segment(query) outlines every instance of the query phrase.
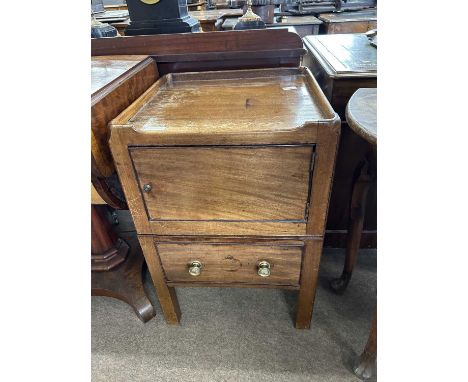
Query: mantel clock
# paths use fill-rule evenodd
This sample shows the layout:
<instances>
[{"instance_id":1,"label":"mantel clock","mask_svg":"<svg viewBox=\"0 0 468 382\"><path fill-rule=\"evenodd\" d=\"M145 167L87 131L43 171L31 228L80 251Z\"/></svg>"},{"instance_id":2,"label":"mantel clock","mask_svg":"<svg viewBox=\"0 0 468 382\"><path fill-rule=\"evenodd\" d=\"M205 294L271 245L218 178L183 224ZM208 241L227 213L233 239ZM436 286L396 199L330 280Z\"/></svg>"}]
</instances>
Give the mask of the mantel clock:
<instances>
[{"instance_id":1,"label":"mantel clock","mask_svg":"<svg viewBox=\"0 0 468 382\"><path fill-rule=\"evenodd\" d=\"M137 35L166 34L171 33L178 33L197 32L201 30L198 21L188 14L187 5L187 0L126 0L131 22L124 32L126 36Z\"/></svg>"}]
</instances>

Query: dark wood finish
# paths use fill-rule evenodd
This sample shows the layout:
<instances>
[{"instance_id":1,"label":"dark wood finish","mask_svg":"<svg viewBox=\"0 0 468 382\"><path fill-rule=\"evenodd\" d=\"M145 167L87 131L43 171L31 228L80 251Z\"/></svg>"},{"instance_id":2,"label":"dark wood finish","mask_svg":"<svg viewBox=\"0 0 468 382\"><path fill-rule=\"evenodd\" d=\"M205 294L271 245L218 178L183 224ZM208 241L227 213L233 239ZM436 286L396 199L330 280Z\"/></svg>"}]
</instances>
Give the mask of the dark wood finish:
<instances>
[{"instance_id":1,"label":"dark wood finish","mask_svg":"<svg viewBox=\"0 0 468 382\"><path fill-rule=\"evenodd\" d=\"M302 251L302 246L232 243L211 243L207 244L191 243L156 243L157 248L167 280L177 282L200 283L230 283L232 287L236 284L248 284L252 285L261 284L273 287L284 285L299 286L299 279L301 267ZM271 266L271 275L267 277L262 277L257 274L258 263L263 260L268 261ZM202 265L202 270L200 276L193 276L188 273L188 265L195 260L200 261Z\"/></svg>"},{"instance_id":2,"label":"dark wood finish","mask_svg":"<svg viewBox=\"0 0 468 382\"><path fill-rule=\"evenodd\" d=\"M350 97L360 87L377 87L377 49L370 44L366 34L341 34L339 35L330 35L308 36L303 39L307 52L303 59L303 64L310 69L316 78L335 111L343 118L345 109Z\"/></svg>"},{"instance_id":3,"label":"dark wood finish","mask_svg":"<svg viewBox=\"0 0 468 382\"><path fill-rule=\"evenodd\" d=\"M346 118L349 126L356 134L368 142L372 145L377 146L377 89L373 88L361 88L356 91L350 99L346 111Z\"/></svg>"},{"instance_id":4,"label":"dark wood finish","mask_svg":"<svg viewBox=\"0 0 468 382\"><path fill-rule=\"evenodd\" d=\"M161 57L168 55L200 54L216 53L219 61L223 59L223 53L270 51L274 52L278 57L283 56L286 50L302 49L302 41L298 36L283 30L251 30L247 31L218 32L207 34L201 33L121 37L106 39L91 39L91 56L126 55L150 55Z\"/></svg>"},{"instance_id":5,"label":"dark wood finish","mask_svg":"<svg viewBox=\"0 0 468 382\"><path fill-rule=\"evenodd\" d=\"M107 124L145 91L158 77L157 67L153 59L139 55L122 57L116 56L108 57L104 56L98 57L92 57L92 88L96 89L91 96L91 108L92 158L99 177L109 177L115 171L107 143L108 135Z\"/></svg>"},{"instance_id":6,"label":"dark wood finish","mask_svg":"<svg viewBox=\"0 0 468 382\"><path fill-rule=\"evenodd\" d=\"M377 310L375 310L374 316L372 322L368 339L365 348L353 370L356 375L361 379L366 380L372 378L376 376L377 364L376 366L377 358Z\"/></svg>"},{"instance_id":7,"label":"dark wood finish","mask_svg":"<svg viewBox=\"0 0 468 382\"><path fill-rule=\"evenodd\" d=\"M114 173L114 168L107 141L109 134L107 127L108 123L145 91L162 74L173 72L213 70L263 67L298 66L303 51L301 39L295 34L284 31L247 31L219 34L182 34L124 37L101 39L92 39L91 46L93 74L92 78L100 78L101 87L92 94L92 182L99 195L110 205L115 208L125 208L125 202L113 194L106 183L106 179ZM146 53L136 54L137 50ZM152 58L146 57L153 54ZM97 89L96 85L91 86Z\"/></svg>"},{"instance_id":8,"label":"dark wood finish","mask_svg":"<svg viewBox=\"0 0 468 382\"><path fill-rule=\"evenodd\" d=\"M340 120L331 108L310 72L302 67L237 71L172 74L160 79L110 124L111 131L110 146L147 262L167 321L176 324L180 316L173 285L202 285L204 280L212 285L284 287L288 289L300 289L296 325L299 329L308 327L312 311L340 127ZM194 255L206 263L205 275L193 283L188 275L187 263ZM263 256L272 260L272 276L260 281L253 268ZM267 240L296 241L304 248L301 267L301 252L297 247L287 255L279 250L277 245L268 245ZM235 273L227 273L226 267L234 267L238 260L243 267ZM173 240L177 237L185 241L184 245ZM230 252L236 245L236 254Z\"/></svg>"},{"instance_id":9,"label":"dark wood finish","mask_svg":"<svg viewBox=\"0 0 468 382\"><path fill-rule=\"evenodd\" d=\"M136 90L143 92L149 86L145 81L153 75L153 83L160 74L171 72L194 71L264 67L297 66L303 52L302 43L298 35L282 31L248 31L246 32L228 32L221 34L205 34L131 37L108 39L92 40L92 53L95 59L99 59L103 56L116 54L131 55L138 50L143 51L142 55L151 57L142 61L116 77L114 72L111 82L98 90L93 95L97 105L103 102L96 110L97 114L102 114L103 118L97 118L102 122L93 130L97 130L96 135L103 138L98 140L93 137L94 157L92 163L93 184L105 201L121 208L122 203L107 191L109 187L105 175L113 173L113 163L109 156L101 155L104 159L99 163L99 153L108 153L107 140L108 134L107 123L132 102ZM148 261L155 285L159 285L158 296L163 303L164 313L169 322L175 323L179 321L180 315L174 289L167 283L167 289L158 283L158 264L154 262ZM291 134L279 132L275 135L281 144L284 140L280 138ZM119 285L125 282L120 275L111 282ZM236 139L241 143L244 137L239 133ZM120 60L125 59L131 60L135 57L119 57ZM283 286L287 289L297 289L296 286ZM146 251L151 254L153 242ZM210 242L209 238L203 237L204 242ZM176 236L171 236L172 241L177 240ZM110 272L101 272L102 277ZM191 237L192 242L199 239ZM121 269L126 263L115 269ZM107 106L113 110L105 110ZM311 134L307 130L304 135ZM264 139L258 139L259 144ZM229 237L222 240L229 241Z\"/></svg>"},{"instance_id":10,"label":"dark wood finish","mask_svg":"<svg viewBox=\"0 0 468 382\"><path fill-rule=\"evenodd\" d=\"M356 134L366 140L369 144L368 151L361 164L357 167L356 172L357 176L353 183L353 187L350 210L350 214L347 245L344 269L340 278L331 281L331 288L337 293L343 293L348 285L357 259L357 255L361 238L365 216L364 215L369 187L375 182L376 176L376 158L377 136L377 89L358 89L349 101L346 111L346 117L349 125Z\"/></svg>"},{"instance_id":11,"label":"dark wood finish","mask_svg":"<svg viewBox=\"0 0 468 382\"><path fill-rule=\"evenodd\" d=\"M91 252L94 254L104 253L113 247L118 238L116 234L112 230L108 221L104 218L103 214L102 209L107 207L91 205Z\"/></svg>"},{"instance_id":12,"label":"dark wood finish","mask_svg":"<svg viewBox=\"0 0 468 382\"><path fill-rule=\"evenodd\" d=\"M144 258L138 245L132 247L131 252L126 261L118 267L108 272L92 272L91 280L92 284L91 292L93 296L106 296L116 298L125 302L131 306L140 320L146 322L156 315L155 310L148 298L143 287L142 275L144 263Z\"/></svg>"},{"instance_id":13,"label":"dark wood finish","mask_svg":"<svg viewBox=\"0 0 468 382\"><path fill-rule=\"evenodd\" d=\"M358 166L357 173L357 177L353 184L350 208L350 213L346 249L345 263L342 275L338 278L331 281L330 286L336 293L340 294L344 292L351 278L354 267L357 259L357 255L361 241L361 237L363 228L366 203L368 192L373 180L373 173L369 169L369 163L367 159Z\"/></svg>"},{"instance_id":14,"label":"dark wood finish","mask_svg":"<svg viewBox=\"0 0 468 382\"><path fill-rule=\"evenodd\" d=\"M305 241L305 245L303 257L303 262L301 272L301 283L298 298L296 320L295 325L297 329L309 329L315 300L316 289L318 280L318 274L321 256L322 254L323 238L320 240L309 240Z\"/></svg>"},{"instance_id":15,"label":"dark wood finish","mask_svg":"<svg viewBox=\"0 0 468 382\"><path fill-rule=\"evenodd\" d=\"M325 235L324 246L326 248L346 248L348 235L348 230L337 230L335 231L331 230L327 230ZM361 236L359 248L377 248L377 231L369 231L363 230Z\"/></svg>"},{"instance_id":16,"label":"dark wood finish","mask_svg":"<svg viewBox=\"0 0 468 382\"><path fill-rule=\"evenodd\" d=\"M207 146L187 148L186 146L166 147L148 149L144 148L129 149L141 190L147 184L152 185L152 190L143 193L145 208L151 221L185 220L216 221L304 221L307 208L309 189L309 180L314 147L310 146L244 146L240 147L224 146ZM213 179L223 176L223 183L212 185ZM277 157L281 157L282 161L278 163ZM242 189L238 186L242 181Z\"/></svg>"},{"instance_id":17,"label":"dark wood finish","mask_svg":"<svg viewBox=\"0 0 468 382\"><path fill-rule=\"evenodd\" d=\"M106 296L119 299L132 306L140 320L146 322L155 315L155 311L145 292L143 287L142 272L144 259L137 244L130 249L129 245L116 234L107 219L105 211L107 207L92 205L91 210L91 276L91 295L96 296Z\"/></svg>"},{"instance_id":18,"label":"dark wood finish","mask_svg":"<svg viewBox=\"0 0 468 382\"><path fill-rule=\"evenodd\" d=\"M145 72L146 63L140 68L140 63L145 61L147 56L116 56L93 59L91 64L92 116L91 136L92 140L91 152L92 156L91 176L92 184L92 203L106 203L116 208L125 208L127 203L114 194L107 180L114 170L107 143L107 122L125 108L139 90L138 96L146 88L137 87L134 81L141 69ZM132 306L140 319L145 322L154 316L155 312L143 289L142 280L143 259L140 251L135 250L131 251L127 243L117 236L113 228L106 217L106 206L91 205L91 245L92 295L102 295L120 299Z\"/></svg>"},{"instance_id":19,"label":"dark wood finish","mask_svg":"<svg viewBox=\"0 0 468 382\"><path fill-rule=\"evenodd\" d=\"M335 140L339 133L339 129L333 130L334 134L330 133L329 125L338 123L338 118L325 100L317 96L311 97L308 92L321 92L308 70L298 69L266 69L241 72L243 77L251 76L256 79L252 84L245 83L247 95L253 87L258 93L237 105L226 104L222 97L213 98L209 104L190 109L184 108L177 109L177 103L171 110L172 115L181 115L182 121L186 119L186 128L181 127L181 122L174 118L174 128L170 123L161 131L152 125L165 124L164 115L156 115L147 126L148 116L140 114L133 118L146 104L151 108L151 101L165 82L179 81L183 82L194 75L188 74L167 76L166 80L159 81L144 94L111 124L113 131L110 139L115 141L113 155L118 167L120 163L119 177L126 185L125 191L131 212L138 211L133 217L138 231L161 235L170 234L257 235L260 229L266 235L321 235L328 202L330 179L324 176L331 174L336 150L330 150L327 139ZM139 184L135 182L135 175L129 151L118 149L129 146L220 145L251 145L255 144L268 145L313 145L318 141L324 142L324 148L318 146L316 150L324 150L324 164L320 161L315 164L311 189L317 189L316 197L320 207L312 208L307 222L284 221L193 221L173 220L165 222L149 220ZM262 99L274 99L270 75L281 79L275 91L283 94L287 101L282 105L265 103ZM226 108L226 112L238 115L236 124L228 124L219 109L214 115L213 101L217 99ZM211 86L216 77L232 75L237 76L239 72L206 72L196 86L202 86L204 81ZM197 121L204 107L211 117L203 128ZM217 83L220 93L229 92L229 87L234 87L235 81L225 82L223 89L219 87L221 83ZM283 113L272 119L274 108ZM267 106L271 117L261 109ZM284 184L282 188L294 187L294 182L292 185ZM239 210L245 209L245 205L239 204Z\"/></svg>"},{"instance_id":20,"label":"dark wood finish","mask_svg":"<svg viewBox=\"0 0 468 382\"><path fill-rule=\"evenodd\" d=\"M302 41L298 35L284 30L256 30L252 31L217 32L209 33L177 34L153 36L138 36L107 39L92 39L92 55L143 54L152 55L157 63L159 74L183 72L280 67L297 67L304 52Z\"/></svg>"},{"instance_id":21,"label":"dark wood finish","mask_svg":"<svg viewBox=\"0 0 468 382\"><path fill-rule=\"evenodd\" d=\"M376 48L371 46L365 34L344 34L340 35L330 35L308 36L303 39L307 52L303 59L303 64L310 69L320 85L335 111L344 119L346 105L353 93L360 87L368 87L375 88L377 84L377 57ZM333 247L342 247L346 242L350 210L349 209L353 182L355 178L355 171L368 151L368 145L366 141L352 131L344 121L342 127L341 138L329 211L327 227L326 245ZM365 215L364 233L361 245L365 247L375 247L377 222L376 215L376 185L370 185Z\"/></svg>"},{"instance_id":22,"label":"dark wood finish","mask_svg":"<svg viewBox=\"0 0 468 382\"><path fill-rule=\"evenodd\" d=\"M126 243L117 237L110 224L104 216L103 210L106 206L91 205L91 271L108 271L113 269L125 261L127 256L129 247Z\"/></svg>"},{"instance_id":23,"label":"dark wood finish","mask_svg":"<svg viewBox=\"0 0 468 382\"><path fill-rule=\"evenodd\" d=\"M368 9L354 12L332 13L328 13L320 14L318 18L323 22L320 28L322 34L332 34L355 33L364 33L372 29L377 29L377 9Z\"/></svg>"}]
</instances>

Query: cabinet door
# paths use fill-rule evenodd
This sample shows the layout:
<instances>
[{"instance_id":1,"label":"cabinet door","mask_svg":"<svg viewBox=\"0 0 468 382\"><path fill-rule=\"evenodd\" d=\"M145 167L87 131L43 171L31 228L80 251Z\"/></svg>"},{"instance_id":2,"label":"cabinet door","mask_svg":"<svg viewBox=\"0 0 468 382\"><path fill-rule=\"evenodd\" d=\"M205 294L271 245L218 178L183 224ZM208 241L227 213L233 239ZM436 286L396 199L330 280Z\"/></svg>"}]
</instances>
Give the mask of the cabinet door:
<instances>
[{"instance_id":1,"label":"cabinet door","mask_svg":"<svg viewBox=\"0 0 468 382\"><path fill-rule=\"evenodd\" d=\"M130 148L130 153L147 212L150 221L203 221L236 222L307 222L310 181L313 164L314 145L268 145L266 146L203 146L189 147L185 146Z\"/></svg>"}]
</instances>

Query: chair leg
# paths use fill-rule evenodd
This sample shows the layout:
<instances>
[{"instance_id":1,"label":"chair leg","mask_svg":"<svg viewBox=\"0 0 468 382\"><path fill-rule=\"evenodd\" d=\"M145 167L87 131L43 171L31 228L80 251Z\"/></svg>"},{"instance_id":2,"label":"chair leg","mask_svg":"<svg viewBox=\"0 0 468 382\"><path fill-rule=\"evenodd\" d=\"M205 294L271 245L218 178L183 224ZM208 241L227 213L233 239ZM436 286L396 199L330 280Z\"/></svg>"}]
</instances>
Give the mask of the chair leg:
<instances>
[{"instance_id":1,"label":"chair leg","mask_svg":"<svg viewBox=\"0 0 468 382\"><path fill-rule=\"evenodd\" d=\"M377 346L377 313L375 309L374 317L372 321L371 328L366 346L357 363L354 369L354 373L360 378L365 380L373 377L376 373Z\"/></svg>"},{"instance_id":2,"label":"chair leg","mask_svg":"<svg viewBox=\"0 0 468 382\"><path fill-rule=\"evenodd\" d=\"M358 175L353 184L350 211L345 262L342 274L339 278L331 279L330 286L335 293L340 294L344 293L349 282L357 259L357 254L359 249L363 227L365 212L367 195L372 179L369 173L368 161L363 161L358 169Z\"/></svg>"}]
</instances>

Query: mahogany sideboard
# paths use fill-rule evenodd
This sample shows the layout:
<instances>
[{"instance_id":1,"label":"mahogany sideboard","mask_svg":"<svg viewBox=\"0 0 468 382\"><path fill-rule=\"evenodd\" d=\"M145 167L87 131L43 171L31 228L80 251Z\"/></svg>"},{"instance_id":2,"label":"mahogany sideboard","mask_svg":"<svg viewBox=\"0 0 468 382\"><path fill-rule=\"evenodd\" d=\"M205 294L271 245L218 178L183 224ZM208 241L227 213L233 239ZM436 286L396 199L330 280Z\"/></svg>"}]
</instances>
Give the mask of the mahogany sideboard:
<instances>
[{"instance_id":1,"label":"mahogany sideboard","mask_svg":"<svg viewBox=\"0 0 468 382\"><path fill-rule=\"evenodd\" d=\"M308 36L303 39L307 52L303 59L303 65L309 68L317 80L333 108L340 116L343 121L339 152L337 162L327 224L326 246L345 247L350 209L350 198L353 180L355 176L355 170L367 151L367 143L350 129L345 121L345 108L352 94L359 88L377 88L377 49L370 44L365 34L333 34L331 35ZM366 209L364 230L361 240L361 247L376 247L377 243L376 231L377 227L377 199L376 186L372 185L369 191L368 201Z\"/></svg>"},{"instance_id":2,"label":"mahogany sideboard","mask_svg":"<svg viewBox=\"0 0 468 382\"><path fill-rule=\"evenodd\" d=\"M189 286L211 286L280 288L298 290L296 328L309 328L315 296L330 193L340 130L340 120L308 69L296 67L168 74L158 79L147 91L111 122L110 147L166 321L171 324L178 324L181 315L174 287Z\"/></svg>"}]
</instances>

